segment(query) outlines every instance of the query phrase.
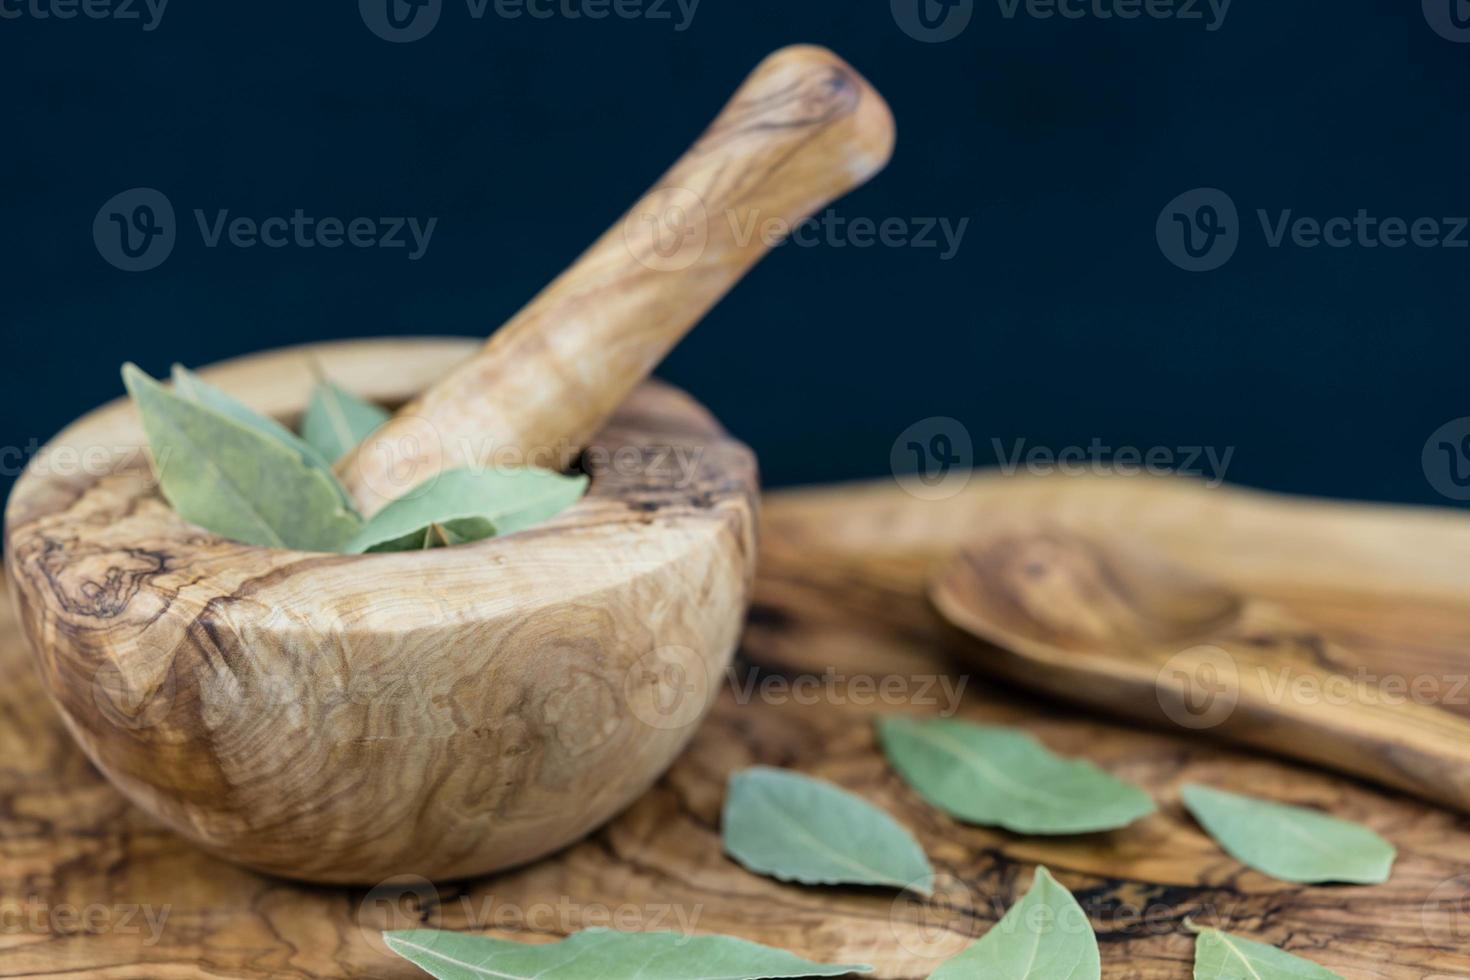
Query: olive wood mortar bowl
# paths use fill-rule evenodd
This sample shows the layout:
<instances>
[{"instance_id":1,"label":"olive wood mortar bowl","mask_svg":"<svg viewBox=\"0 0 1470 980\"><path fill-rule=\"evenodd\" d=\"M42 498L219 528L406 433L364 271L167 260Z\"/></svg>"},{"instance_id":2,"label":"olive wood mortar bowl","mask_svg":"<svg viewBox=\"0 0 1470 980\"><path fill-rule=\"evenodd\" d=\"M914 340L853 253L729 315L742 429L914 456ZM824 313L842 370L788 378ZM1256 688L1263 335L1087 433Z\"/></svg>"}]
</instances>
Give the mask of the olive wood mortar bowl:
<instances>
[{"instance_id":1,"label":"olive wood mortar bowl","mask_svg":"<svg viewBox=\"0 0 1470 980\"><path fill-rule=\"evenodd\" d=\"M23 627L51 698L86 755L127 797L182 835L221 856L270 873L325 883L376 883L403 873L438 879L475 875L533 860L581 837L633 802L670 766L713 699L738 639L752 584L758 487L754 457L691 398L671 387L650 382L634 391L587 451L592 484L584 500L542 525L509 536L433 551L361 555L305 553L233 543L183 521L156 491L135 410L120 400L86 415L57 436L18 483L7 506L5 563ZM438 339L358 341L270 352L221 363L203 375L258 409L286 420L301 411L311 386L312 358L335 380L364 397L393 405L407 400L470 356L477 342Z\"/></svg>"}]
</instances>

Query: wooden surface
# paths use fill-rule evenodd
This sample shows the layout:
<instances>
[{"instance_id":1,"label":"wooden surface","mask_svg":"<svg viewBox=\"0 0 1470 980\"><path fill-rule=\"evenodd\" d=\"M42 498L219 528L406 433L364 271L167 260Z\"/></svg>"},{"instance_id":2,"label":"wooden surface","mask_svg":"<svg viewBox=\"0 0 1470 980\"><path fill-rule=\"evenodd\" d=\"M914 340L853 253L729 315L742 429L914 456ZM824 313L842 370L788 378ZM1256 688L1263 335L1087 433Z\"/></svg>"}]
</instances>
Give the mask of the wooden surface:
<instances>
[{"instance_id":1,"label":"wooden surface","mask_svg":"<svg viewBox=\"0 0 1470 980\"><path fill-rule=\"evenodd\" d=\"M157 493L130 408L107 408L67 428L38 458L103 449L109 464L78 475L45 465L26 473L13 491L6 513L6 566L22 629L33 644L44 685L90 758L140 807L204 846L266 871L316 881L372 883L406 865L434 878L478 874L525 862L576 840L639 797L681 750L690 732L662 717L666 679L681 670L721 671L737 645L754 571L757 482L753 456L686 394L652 382L633 393L587 451L592 484L586 498L535 528L454 548L371 555L314 554L233 543L186 523ZM252 405L300 410L310 390L284 380L314 362L350 391L391 405L411 396L447 345L368 341L266 353L203 374ZM697 720L713 698L712 689L684 712Z\"/></svg>"},{"instance_id":2,"label":"wooden surface","mask_svg":"<svg viewBox=\"0 0 1470 980\"><path fill-rule=\"evenodd\" d=\"M772 560L762 571L741 667L668 775L619 818L566 851L520 870L431 889L421 883L394 903L385 889L304 887L240 869L206 854L155 824L92 771L43 698L10 617L0 623L0 822L0 976L173 977L414 977L415 969L381 951L376 929L419 922L535 941L590 925L728 932L822 959L872 962L882 978L920 978L996 921L1042 861L1077 895L1094 919L1109 980L1188 980L1192 942L1180 924L1186 916L1302 953L1354 980L1463 980L1470 975L1470 821L1400 795L1189 736L1129 728L973 677L963 691L962 717L1023 725L1059 751L1086 756L1153 791L1161 812L1121 832L1074 838L1025 838L957 824L921 802L883 765L868 722L875 711L941 712L966 666L945 655L965 651L933 636L911 600L923 582L923 542L933 540L933 520L955 528L963 508L939 506L926 519L878 486L768 497L763 544ZM758 761L828 777L885 807L916 832L943 877L937 902L924 904L880 890L803 888L750 875L721 855L716 821L729 772ZM1307 887L1278 882L1243 868L1219 851L1179 807L1176 787L1189 779L1311 805L1369 824L1399 848L1391 881L1370 887ZM1305 549L1287 553L1297 566L1282 590L1299 594L1291 608L1321 624L1414 649L1452 624L1399 601L1334 594L1335 563ZM862 511L888 527L887 541L859 567L830 546ZM1056 513L1081 513L1076 494L1106 503L1116 491L1089 482L1023 491L1049 497ZM1325 507L1321 516L1343 527L1368 526L1385 515ZM1421 562L1415 588L1449 587L1449 565ZM1206 505L1234 514L1283 502L1236 495ZM156 943L129 907L170 908ZM1238 541L1235 559L1217 566L1242 581L1260 561ZM59 923L8 911L69 908ZM876 705L873 683L885 676L900 684ZM1437 515L1410 515L1425 528L1450 529ZM91 905L94 928L83 930L74 920ZM1465 543L1452 535L1434 539L1451 552ZM1307 520L1295 533L1319 533Z\"/></svg>"},{"instance_id":3,"label":"wooden surface","mask_svg":"<svg viewBox=\"0 0 1470 980\"><path fill-rule=\"evenodd\" d=\"M929 598L947 620L983 641L984 662L999 674L1024 686L1145 722L1215 735L1365 778L1470 814L1470 720L1461 715L1470 693L1470 649L1443 645L1437 671L1406 670L1402 650L1328 639L1279 604L1243 594L1133 541L1104 533L996 527L988 535L962 547L929 578Z\"/></svg>"},{"instance_id":4,"label":"wooden surface","mask_svg":"<svg viewBox=\"0 0 1470 980\"><path fill-rule=\"evenodd\" d=\"M410 488L405 472L420 480L439 468L484 461L486 454L516 448L553 469L562 469L688 329L799 222L883 169L894 147L894 123L886 103L854 69L830 51L810 45L794 45L775 52L759 64L700 138L619 221L491 338L481 351L417 398L338 466L345 484L367 513ZM664 121L656 102L634 100L631 91L625 118L632 132L656 132Z\"/></svg>"}]
</instances>

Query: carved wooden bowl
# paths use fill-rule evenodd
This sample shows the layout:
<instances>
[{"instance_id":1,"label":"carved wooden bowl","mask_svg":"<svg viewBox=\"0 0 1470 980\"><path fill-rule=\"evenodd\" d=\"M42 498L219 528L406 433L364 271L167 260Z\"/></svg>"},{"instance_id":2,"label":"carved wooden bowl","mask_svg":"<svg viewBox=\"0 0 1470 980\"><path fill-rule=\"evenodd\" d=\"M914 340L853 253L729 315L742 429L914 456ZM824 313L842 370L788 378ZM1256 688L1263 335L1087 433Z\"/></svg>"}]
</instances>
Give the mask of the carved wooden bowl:
<instances>
[{"instance_id":1,"label":"carved wooden bowl","mask_svg":"<svg viewBox=\"0 0 1470 980\"><path fill-rule=\"evenodd\" d=\"M271 873L323 882L374 883L402 873L440 879L474 875L533 860L587 834L641 795L676 757L715 695L739 634L753 576L757 479L753 456L692 399L668 386L647 383L626 402L589 450L589 496L551 521L523 532L450 549L362 556L304 553L231 543L182 520L154 487L136 414L122 401L87 414L56 437L17 485L6 510L6 564L22 622L49 693L86 754L127 797L186 837L231 860ZM356 341L310 348L329 376L367 398L401 404L472 353L477 342L452 340ZM284 419L301 411L312 380L304 348L227 361L203 374L255 407Z\"/></svg>"}]
</instances>

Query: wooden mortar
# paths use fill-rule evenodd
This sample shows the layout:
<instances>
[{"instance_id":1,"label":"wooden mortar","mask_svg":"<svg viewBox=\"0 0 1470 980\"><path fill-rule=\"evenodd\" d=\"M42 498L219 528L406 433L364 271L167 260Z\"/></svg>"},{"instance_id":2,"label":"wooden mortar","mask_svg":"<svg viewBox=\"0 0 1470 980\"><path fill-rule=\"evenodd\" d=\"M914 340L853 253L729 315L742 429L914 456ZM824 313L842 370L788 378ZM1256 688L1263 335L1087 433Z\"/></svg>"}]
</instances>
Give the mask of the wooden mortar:
<instances>
[{"instance_id":1,"label":"wooden mortar","mask_svg":"<svg viewBox=\"0 0 1470 980\"><path fill-rule=\"evenodd\" d=\"M264 871L321 882L372 883L407 873L434 879L474 875L533 860L586 834L640 796L674 759L715 696L740 632L754 574L757 480L753 456L690 398L668 386L640 383L665 352L774 242L737 232L772 217L792 225L883 167L894 141L889 110L860 76L829 51L805 46L777 51L754 71L702 138L617 225L475 354L461 341L367 341L267 353L220 364L203 375L257 409L285 419L301 411L311 386L311 358L345 388L390 405L414 399L338 469L365 514L448 466L505 464L508 449L542 465L566 462L583 448L594 479L588 497L553 520L516 534L443 550L359 556L306 553L232 543L182 520L156 492L134 409L119 401L83 417L52 440L18 483L6 508L6 563L20 617L47 689L72 733L98 768L142 808L213 852Z\"/></svg>"}]
</instances>

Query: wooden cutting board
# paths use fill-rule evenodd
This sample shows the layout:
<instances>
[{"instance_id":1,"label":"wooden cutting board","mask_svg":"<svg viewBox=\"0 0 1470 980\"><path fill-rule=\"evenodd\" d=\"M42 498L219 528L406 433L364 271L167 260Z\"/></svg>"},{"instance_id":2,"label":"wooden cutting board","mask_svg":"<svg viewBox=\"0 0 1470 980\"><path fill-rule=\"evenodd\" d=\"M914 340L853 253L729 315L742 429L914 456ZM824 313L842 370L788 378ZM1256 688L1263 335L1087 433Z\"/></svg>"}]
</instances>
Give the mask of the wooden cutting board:
<instances>
[{"instance_id":1,"label":"wooden cutting board","mask_svg":"<svg viewBox=\"0 0 1470 980\"><path fill-rule=\"evenodd\" d=\"M0 842L0 976L133 978L232 977L422 977L382 950L376 930L422 923L541 941L590 925L728 932L818 959L870 962L885 978L920 978L989 927L1029 883L1034 864L1044 862L1089 910L1101 941L1105 978L1187 980L1192 946L1180 923L1189 916L1307 955L1353 980L1462 980L1470 976L1470 821L1399 795L1195 738L1131 728L971 677L958 710L963 717L1025 726L1058 751L1085 755L1152 790L1161 812L1123 831L1077 838L1029 838L959 825L924 804L887 769L875 745L869 720L878 711L938 712L966 668L954 659L954 641L919 600L928 553L970 508L994 509L977 496L958 507L909 510L890 485L769 497L762 573L743 664L685 755L659 784L616 821L555 857L514 872L395 895L384 889L306 887L244 871L206 855L144 818L92 770L45 701L5 601L0 622ZM727 774L755 762L792 767L834 780L892 811L918 835L943 877L939 901L926 904L878 890L802 888L750 875L721 855L717 819ZM1267 879L1224 856L1179 808L1176 787L1191 779L1314 805L1366 823L1398 845L1400 856L1391 881L1372 887L1305 887ZM1334 629L1370 635L1388 647L1438 648L1440 628L1416 615L1389 555L1414 552L1416 542L1386 533L1375 546L1377 606L1343 590L1338 562L1312 549L1269 565L1273 576L1258 576ZM1450 559L1413 562L1419 597L1454 623L1456 572ZM1433 515L1409 515L1404 529L1470 563L1470 543ZM1074 484L1043 495L1066 512L1073 493L1104 501L1107 491ZM1258 553L1240 543L1231 566L1245 577L1264 566ZM894 677L910 703L885 704L875 685ZM1324 507L1349 528L1366 515ZM1181 537L1208 532L1183 521Z\"/></svg>"}]
</instances>

